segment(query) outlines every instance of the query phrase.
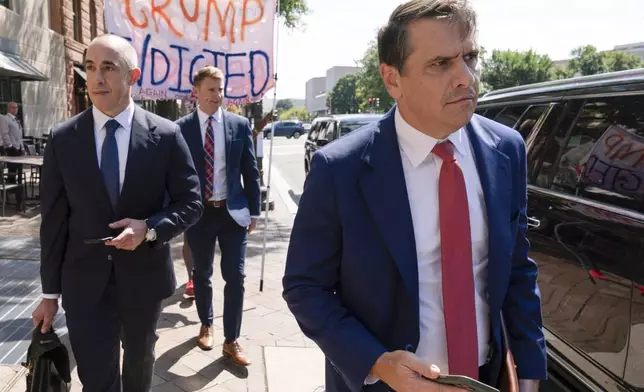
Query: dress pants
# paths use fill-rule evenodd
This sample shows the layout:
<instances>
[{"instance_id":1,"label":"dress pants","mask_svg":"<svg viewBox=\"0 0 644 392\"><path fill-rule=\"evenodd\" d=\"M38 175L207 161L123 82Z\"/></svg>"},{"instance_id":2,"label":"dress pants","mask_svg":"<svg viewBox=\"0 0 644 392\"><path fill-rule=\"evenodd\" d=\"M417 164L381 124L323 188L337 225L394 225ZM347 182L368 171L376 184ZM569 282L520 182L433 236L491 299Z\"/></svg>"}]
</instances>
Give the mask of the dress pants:
<instances>
[{"instance_id":1,"label":"dress pants","mask_svg":"<svg viewBox=\"0 0 644 392\"><path fill-rule=\"evenodd\" d=\"M146 392L150 390L154 369L155 356L154 349L158 337L156 330L162 307L162 301L154 302L143 305L133 305L125 298L118 298L113 272L99 305L89 309L66 309L66 316L72 350L77 363L78 373L84 392L121 392ZM122 342L124 353L123 360L122 377L119 373L120 349L119 342Z\"/></svg>"},{"instance_id":2,"label":"dress pants","mask_svg":"<svg viewBox=\"0 0 644 392\"><path fill-rule=\"evenodd\" d=\"M224 291L224 311L223 315L224 333L227 342L231 342L239 338L241 326L244 294L244 269L247 240L247 229L238 225L230 215L225 207L218 208L207 206L201 218L198 223L189 228L186 234L193 261L193 279L196 304L201 324L210 326L213 322L213 298L212 281L215 247L218 240L221 253L221 274L225 282Z\"/></svg>"}]
</instances>

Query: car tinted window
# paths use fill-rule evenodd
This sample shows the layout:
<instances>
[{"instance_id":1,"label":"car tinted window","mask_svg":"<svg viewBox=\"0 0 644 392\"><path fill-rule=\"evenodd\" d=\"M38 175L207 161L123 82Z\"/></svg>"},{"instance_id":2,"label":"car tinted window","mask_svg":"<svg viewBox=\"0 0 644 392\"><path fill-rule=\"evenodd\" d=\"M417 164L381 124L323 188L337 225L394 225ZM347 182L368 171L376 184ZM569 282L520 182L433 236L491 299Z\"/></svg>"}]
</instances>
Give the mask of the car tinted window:
<instances>
[{"instance_id":1,"label":"car tinted window","mask_svg":"<svg viewBox=\"0 0 644 392\"><path fill-rule=\"evenodd\" d=\"M573 130L569 135L559 160L553 182L553 189L628 209L644 212L643 204L644 198L644 96L628 96L624 97L605 98L586 102Z\"/></svg>"},{"instance_id":2,"label":"car tinted window","mask_svg":"<svg viewBox=\"0 0 644 392\"><path fill-rule=\"evenodd\" d=\"M485 110L484 114L483 114L486 118L490 119L494 119L499 113L503 108L504 107L495 107L497 108L492 108Z\"/></svg>"},{"instance_id":3,"label":"car tinted window","mask_svg":"<svg viewBox=\"0 0 644 392\"><path fill-rule=\"evenodd\" d=\"M522 136L525 140L528 136L538 121L548 108L548 105L533 105L526 111L517 124L516 129Z\"/></svg>"},{"instance_id":4,"label":"car tinted window","mask_svg":"<svg viewBox=\"0 0 644 392\"><path fill-rule=\"evenodd\" d=\"M520 106L506 107L498 116L494 118L495 121L505 125L509 127L513 128L521 116L525 111L528 107L528 105L522 105Z\"/></svg>"},{"instance_id":5,"label":"car tinted window","mask_svg":"<svg viewBox=\"0 0 644 392\"><path fill-rule=\"evenodd\" d=\"M322 132L320 137L325 139L329 142L333 141L336 137L336 131L335 133L336 125L336 121L329 121L325 128Z\"/></svg>"},{"instance_id":6,"label":"car tinted window","mask_svg":"<svg viewBox=\"0 0 644 392\"><path fill-rule=\"evenodd\" d=\"M346 134L370 123L370 121L357 121L353 122L344 122L340 123L339 128L340 126L340 136L346 135Z\"/></svg>"},{"instance_id":7,"label":"car tinted window","mask_svg":"<svg viewBox=\"0 0 644 392\"><path fill-rule=\"evenodd\" d=\"M569 102L567 106L556 105L546 119L533 141L529 141L528 165L529 179L530 183L534 184L540 187L549 188L554 177L558 156L561 149L565 142L565 136L574 122L583 102L573 101L575 102Z\"/></svg>"},{"instance_id":8,"label":"car tinted window","mask_svg":"<svg viewBox=\"0 0 644 392\"><path fill-rule=\"evenodd\" d=\"M325 122L321 121L318 122L312 125L308 135L308 139L312 141L318 140L317 139L320 132L326 124Z\"/></svg>"}]
</instances>

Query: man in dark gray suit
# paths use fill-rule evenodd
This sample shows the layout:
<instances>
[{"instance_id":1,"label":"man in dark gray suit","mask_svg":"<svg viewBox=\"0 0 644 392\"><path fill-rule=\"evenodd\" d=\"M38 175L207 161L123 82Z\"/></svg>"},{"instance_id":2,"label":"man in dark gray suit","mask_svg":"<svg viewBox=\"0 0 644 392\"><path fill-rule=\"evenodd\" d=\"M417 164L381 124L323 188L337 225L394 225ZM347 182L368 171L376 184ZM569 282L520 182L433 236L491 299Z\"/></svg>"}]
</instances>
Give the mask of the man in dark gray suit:
<instances>
[{"instance_id":1,"label":"man in dark gray suit","mask_svg":"<svg viewBox=\"0 0 644 392\"><path fill-rule=\"evenodd\" d=\"M249 121L245 118L221 109L224 76L222 71L212 66L207 66L194 73L194 91L199 105L195 112L177 121L188 145L199 175L205 208L202 218L185 233L193 263L194 294L201 325L196 344L205 351L214 348L213 333L212 278L215 246L218 240L221 251L221 273L225 282L223 323L225 340L222 347L223 355L230 357L238 365L247 366L250 362L237 341L240 335L244 292L244 270L247 236L255 228L260 212L260 192L259 177Z\"/></svg>"},{"instance_id":2,"label":"man in dark gray suit","mask_svg":"<svg viewBox=\"0 0 644 392\"><path fill-rule=\"evenodd\" d=\"M135 106L131 98L131 88L141 75L135 50L126 40L111 34L94 39L88 48L85 61L88 91L94 106L54 128L45 150L41 189L42 214L41 237L41 278L43 299L33 314L34 324L47 331L58 310L58 299L61 295L72 347L84 391L115 391L140 392L149 391L153 373L157 323L161 313L163 300L174 293L176 282L168 242L197 221L203 212L197 174L187 146L177 125ZM119 373L119 340L124 346L122 377Z\"/></svg>"}]
</instances>

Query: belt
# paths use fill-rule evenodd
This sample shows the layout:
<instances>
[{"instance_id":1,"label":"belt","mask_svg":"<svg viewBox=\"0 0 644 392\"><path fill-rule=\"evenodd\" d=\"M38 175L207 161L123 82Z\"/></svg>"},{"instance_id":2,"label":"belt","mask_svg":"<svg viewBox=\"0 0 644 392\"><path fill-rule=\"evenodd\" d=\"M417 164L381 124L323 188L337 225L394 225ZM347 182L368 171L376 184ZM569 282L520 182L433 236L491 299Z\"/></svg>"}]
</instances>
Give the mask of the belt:
<instances>
[{"instance_id":1,"label":"belt","mask_svg":"<svg viewBox=\"0 0 644 392\"><path fill-rule=\"evenodd\" d=\"M224 200L220 200L214 201L212 200L204 201L204 205L207 207L214 208L221 208L226 206L226 199L222 199Z\"/></svg>"}]
</instances>

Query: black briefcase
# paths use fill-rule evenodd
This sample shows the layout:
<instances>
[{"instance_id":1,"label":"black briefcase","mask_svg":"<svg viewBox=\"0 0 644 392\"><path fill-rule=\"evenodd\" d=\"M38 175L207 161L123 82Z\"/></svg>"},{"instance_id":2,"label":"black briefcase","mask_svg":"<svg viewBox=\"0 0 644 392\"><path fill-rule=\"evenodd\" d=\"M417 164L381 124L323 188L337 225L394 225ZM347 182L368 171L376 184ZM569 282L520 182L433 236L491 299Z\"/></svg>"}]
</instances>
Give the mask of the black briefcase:
<instances>
[{"instance_id":1,"label":"black briefcase","mask_svg":"<svg viewBox=\"0 0 644 392\"><path fill-rule=\"evenodd\" d=\"M43 334L39 326L33 330L32 341L28 349L26 362L21 364L28 369L26 377L27 385L26 392L69 392L71 389L71 373L70 362L67 348L60 340L58 336L51 328L49 332Z\"/></svg>"}]
</instances>

